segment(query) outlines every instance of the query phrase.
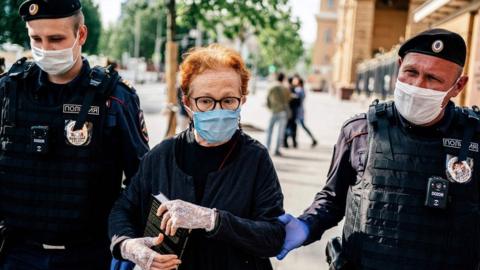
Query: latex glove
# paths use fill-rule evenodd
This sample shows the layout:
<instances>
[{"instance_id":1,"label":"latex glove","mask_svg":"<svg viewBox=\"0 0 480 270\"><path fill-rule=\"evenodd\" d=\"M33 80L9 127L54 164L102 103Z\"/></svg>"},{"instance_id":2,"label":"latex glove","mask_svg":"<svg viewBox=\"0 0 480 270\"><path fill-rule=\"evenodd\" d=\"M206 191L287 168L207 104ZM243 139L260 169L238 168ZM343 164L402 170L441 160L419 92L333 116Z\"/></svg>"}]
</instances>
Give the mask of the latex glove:
<instances>
[{"instance_id":1,"label":"latex glove","mask_svg":"<svg viewBox=\"0 0 480 270\"><path fill-rule=\"evenodd\" d=\"M161 216L163 215L160 227L167 235L174 236L178 228L193 229L205 229L206 231L210 231L214 229L216 221L216 211L213 209L207 208L180 200L172 200L161 204L161 205L157 211L157 216Z\"/></svg>"},{"instance_id":2,"label":"latex glove","mask_svg":"<svg viewBox=\"0 0 480 270\"><path fill-rule=\"evenodd\" d=\"M289 214L285 214L277 218L285 225L286 234L285 241L282 247L281 252L275 257L279 260L285 258L290 251L299 247L305 242L310 232L307 224L304 222L296 218Z\"/></svg>"},{"instance_id":3,"label":"latex glove","mask_svg":"<svg viewBox=\"0 0 480 270\"><path fill-rule=\"evenodd\" d=\"M159 235L159 237L151 237L137 238L124 240L121 244L120 248L122 257L133 262L144 270L163 270L176 269L181 262L177 257L177 255L163 255L158 253L151 249L152 246L161 244L163 240L163 235Z\"/></svg>"}]
</instances>

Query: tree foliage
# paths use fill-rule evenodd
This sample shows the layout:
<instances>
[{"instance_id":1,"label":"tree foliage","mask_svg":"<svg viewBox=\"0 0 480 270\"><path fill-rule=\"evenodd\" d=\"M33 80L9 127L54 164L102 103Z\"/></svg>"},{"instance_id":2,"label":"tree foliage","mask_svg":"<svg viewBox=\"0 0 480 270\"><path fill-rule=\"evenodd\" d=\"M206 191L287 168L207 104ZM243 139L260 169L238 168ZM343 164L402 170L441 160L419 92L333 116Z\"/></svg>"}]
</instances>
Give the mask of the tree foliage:
<instances>
[{"instance_id":1,"label":"tree foliage","mask_svg":"<svg viewBox=\"0 0 480 270\"><path fill-rule=\"evenodd\" d=\"M85 24L88 29L88 36L86 44L83 47L83 51L92 54L98 54L98 46L100 37L102 33L101 14L100 16L98 4L94 4L92 0L82 0L82 10L84 14L85 20Z\"/></svg>"},{"instance_id":2,"label":"tree foliage","mask_svg":"<svg viewBox=\"0 0 480 270\"><path fill-rule=\"evenodd\" d=\"M238 38L241 42L245 42L249 37L254 36L258 37L261 49L259 55L255 57L263 66L273 64L279 67L292 68L303 53L302 42L298 34L299 22L293 22L290 16L290 10L287 6L288 0L247 0L243 1L225 0L186 0L177 2L177 26L175 40L180 42L180 55L196 43L189 35L190 30L198 28L202 30L204 44L208 40L215 41L219 33L230 39ZM161 52L163 57L163 52L166 30L166 12L163 0L126 0L122 7L122 15L119 22L106 31L101 40L101 51L107 55L119 60L125 51L134 56L135 16L141 16L140 39L140 56L149 59L153 56L156 36L160 37L162 42Z\"/></svg>"},{"instance_id":3,"label":"tree foliage","mask_svg":"<svg viewBox=\"0 0 480 270\"><path fill-rule=\"evenodd\" d=\"M260 69L272 65L278 68L290 69L294 68L298 61L304 54L303 43L299 35L300 23L298 20L293 22L287 18L277 23L274 28L268 28L261 31L258 37L261 45L260 48L260 56L257 63Z\"/></svg>"},{"instance_id":4,"label":"tree foliage","mask_svg":"<svg viewBox=\"0 0 480 270\"><path fill-rule=\"evenodd\" d=\"M19 7L24 0L2 0L3 3L0 7L0 44L7 42L15 43L27 47L29 43L26 29L25 24L21 19L18 13Z\"/></svg>"}]
</instances>

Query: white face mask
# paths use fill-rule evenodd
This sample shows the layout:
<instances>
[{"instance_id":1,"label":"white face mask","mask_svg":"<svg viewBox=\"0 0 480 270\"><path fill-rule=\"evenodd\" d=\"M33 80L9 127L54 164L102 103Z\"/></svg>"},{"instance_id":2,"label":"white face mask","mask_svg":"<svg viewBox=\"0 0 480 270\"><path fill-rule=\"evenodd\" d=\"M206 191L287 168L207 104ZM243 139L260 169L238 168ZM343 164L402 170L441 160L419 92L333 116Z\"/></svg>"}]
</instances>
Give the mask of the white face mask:
<instances>
[{"instance_id":1,"label":"white face mask","mask_svg":"<svg viewBox=\"0 0 480 270\"><path fill-rule=\"evenodd\" d=\"M60 50L45 50L37 48L32 45L32 55L36 64L45 72L51 75L60 75L65 73L69 71L74 65L78 59L79 55L74 60L74 54L73 50L78 42L78 37L71 48L64 49Z\"/></svg>"},{"instance_id":2,"label":"white face mask","mask_svg":"<svg viewBox=\"0 0 480 270\"><path fill-rule=\"evenodd\" d=\"M439 116L443 109L442 104L449 91L456 85L456 83L448 90L444 92L425 88L422 88L407 84L397 80L394 95L395 106L401 116L411 123L417 125L424 125L429 123Z\"/></svg>"}]
</instances>

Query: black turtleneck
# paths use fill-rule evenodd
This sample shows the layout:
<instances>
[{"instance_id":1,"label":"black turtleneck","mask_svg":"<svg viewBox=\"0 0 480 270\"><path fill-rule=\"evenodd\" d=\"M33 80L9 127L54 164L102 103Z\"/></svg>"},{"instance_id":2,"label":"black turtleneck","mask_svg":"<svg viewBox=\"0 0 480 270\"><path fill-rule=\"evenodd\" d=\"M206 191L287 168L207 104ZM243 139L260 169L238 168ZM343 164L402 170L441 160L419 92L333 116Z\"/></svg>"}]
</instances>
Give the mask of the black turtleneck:
<instances>
[{"instance_id":1,"label":"black turtleneck","mask_svg":"<svg viewBox=\"0 0 480 270\"><path fill-rule=\"evenodd\" d=\"M213 147L205 147L198 144L195 140L193 129L190 129L179 135L179 139L176 144L176 152L177 162L180 168L188 175L192 176L194 180L196 199L196 203L200 204L203 198L206 181L208 177L208 174L219 170L223 162L223 168L230 163L236 156L239 150L238 144L235 143L239 136L239 131L237 131L231 139L227 143Z\"/></svg>"}]
</instances>

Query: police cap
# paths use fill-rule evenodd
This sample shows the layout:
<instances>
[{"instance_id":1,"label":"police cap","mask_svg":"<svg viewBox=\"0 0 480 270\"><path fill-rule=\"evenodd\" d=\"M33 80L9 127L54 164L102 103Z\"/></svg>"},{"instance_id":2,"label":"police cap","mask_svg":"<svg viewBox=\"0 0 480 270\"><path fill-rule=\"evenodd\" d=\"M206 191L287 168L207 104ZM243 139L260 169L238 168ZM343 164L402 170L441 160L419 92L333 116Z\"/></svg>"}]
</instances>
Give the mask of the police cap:
<instances>
[{"instance_id":1,"label":"police cap","mask_svg":"<svg viewBox=\"0 0 480 270\"><path fill-rule=\"evenodd\" d=\"M24 21L29 21L39 19L53 19L69 17L75 14L79 10L81 9L81 5L80 0L27 0L20 5L19 12L20 15Z\"/></svg>"},{"instance_id":2,"label":"police cap","mask_svg":"<svg viewBox=\"0 0 480 270\"><path fill-rule=\"evenodd\" d=\"M458 34L444 29L440 29L430 29L419 34L406 41L399 49L398 55L402 58L408 53L413 52L434 56L453 62L463 67L465 63L466 55L466 45L464 39Z\"/></svg>"}]
</instances>

